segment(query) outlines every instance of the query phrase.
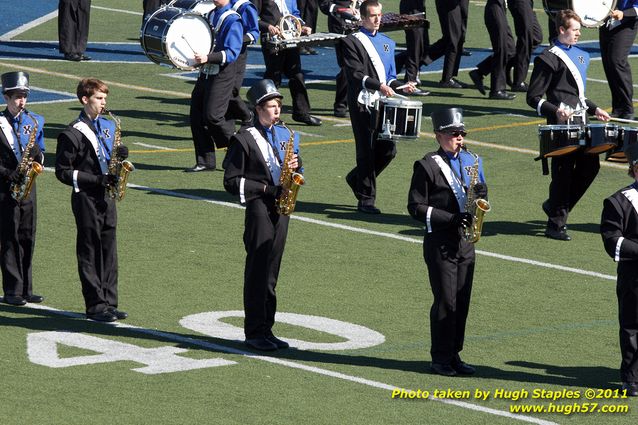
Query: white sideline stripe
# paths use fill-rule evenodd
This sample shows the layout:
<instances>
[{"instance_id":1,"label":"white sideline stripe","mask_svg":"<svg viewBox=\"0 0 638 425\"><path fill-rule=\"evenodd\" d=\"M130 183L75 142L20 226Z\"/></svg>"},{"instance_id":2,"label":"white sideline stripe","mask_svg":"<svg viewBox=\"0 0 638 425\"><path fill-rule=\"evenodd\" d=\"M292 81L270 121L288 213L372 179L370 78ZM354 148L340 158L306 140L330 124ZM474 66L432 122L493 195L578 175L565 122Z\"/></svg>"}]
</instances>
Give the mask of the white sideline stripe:
<instances>
[{"instance_id":1,"label":"white sideline stripe","mask_svg":"<svg viewBox=\"0 0 638 425\"><path fill-rule=\"evenodd\" d=\"M515 262L573 273L615 281L617 276L608 275L597 272L590 271L554 264L523 258L510 256L481 250L474 251L479 254L508 261ZM298 215L291 215L291 219L300 221L353 232L399 240L407 242L421 244L423 239L413 238L390 233L370 230L352 226L320 220ZM139 190L144 190L176 197L207 202L212 204L242 209L246 209L242 205L236 204L193 195L185 194L169 190L148 187L129 183L127 186Z\"/></svg>"},{"instance_id":2,"label":"white sideline stripe","mask_svg":"<svg viewBox=\"0 0 638 425\"><path fill-rule=\"evenodd\" d=\"M8 41L12 38L30 29L48 21L57 17L59 12L56 9L55 11L29 22L22 25L15 29L4 34L0 35L0 41Z\"/></svg>"},{"instance_id":3,"label":"white sideline stripe","mask_svg":"<svg viewBox=\"0 0 638 425\"><path fill-rule=\"evenodd\" d=\"M144 147L153 149L164 150L168 150L170 151L175 149L171 148L160 146L143 143L138 142L134 142L133 144Z\"/></svg>"},{"instance_id":4,"label":"white sideline stripe","mask_svg":"<svg viewBox=\"0 0 638 425\"><path fill-rule=\"evenodd\" d=\"M176 334L175 333L140 327L119 322L106 323L94 322L98 324L121 328L179 343L183 343L229 354L239 355L287 367L306 371L389 391L396 389L404 389L410 392L410 389L400 387L368 379L307 365L292 361L258 354ZM467 402L432 397L428 397L429 400L490 414L541 425L558 425L554 422L547 421L536 418L485 407ZM30 308L47 311L67 317L81 319L85 317L83 314L61 310L43 305L30 304L23 308Z\"/></svg>"},{"instance_id":5,"label":"white sideline stripe","mask_svg":"<svg viewBox=\"0 0 638 425\"><path fill-rule=\"evenodd\" d=\"M96 9L114 12L118 12L122 13L135 15L140 16L144 15L143 14L142 12L138 12L126 10L111 8L104 7L92 5L91 7L92 9Z\"/></svg>"},{"instance_id":6,"label":"white sideline stripe","mask_svg":"<svg viewBox=\"0 0 638 425\"><path fill-rule=\"evenodd\" d=\"M590 81L595 82L608 84L608 80L598 79L591 78L587 78L587 81ZM633 84L634 89L635 88L638 88L638 84Z\"/></svg>"}]
</instances>

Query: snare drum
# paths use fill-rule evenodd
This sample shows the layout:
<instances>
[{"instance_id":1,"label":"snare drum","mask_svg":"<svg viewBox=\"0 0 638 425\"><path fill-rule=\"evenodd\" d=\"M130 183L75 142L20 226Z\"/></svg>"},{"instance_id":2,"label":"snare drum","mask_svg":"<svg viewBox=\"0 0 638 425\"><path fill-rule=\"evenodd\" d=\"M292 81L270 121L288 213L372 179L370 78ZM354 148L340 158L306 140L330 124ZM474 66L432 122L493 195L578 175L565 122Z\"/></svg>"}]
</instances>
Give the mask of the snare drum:
<instances>
[{"instance_id":1,"label":"snare drum","mask_svg":"<svg viewBox=\"0 0 638 425\"><path fill-rule=\"evenodd\" d=\"M574 11L581 18L583 27L596 28L602 26L610 15L616 4L617 0L543 0L543 5L546 12L550 14L554 14L561 10L570 9Z\"/></svg>"},{"instance_id":2,"label":"snare drum","mask_svg":"<svg viewBox=\"0 0 638 425\"><path fill-rule=\"evenodd\" d=\"M638 139L638 128L628 127L621 127L618 132L617 145L614 150L607 153L606 160L614 162L628 162L624 151L627 146L637 143Z\"/></svg>"},{"instance_id":3,"label":"snare drum","mask_svg":"<svg viewBox=\"0 0 638 425\"><path fill-rule=\"evenodd\" d=\"M380 116L377 122L376 129L379 139L393 140L406 139L416 139L419 135L420 130L423 104L419 101L406 100L393 98L381 98L376 101L375 107L377 112Z\"/></svg>"},{"instance_id":4,"label":"snare drum","mask_svg":"<svg viewBox=\"0 0 638 425\"><path fill-rule=\"evenodd\" d=\"M213 1L205 0L176 0L170 7L185 9L199 14L205 16L212 11L215 7Z\"/></svg>"},{"instance_id":5,"label":"snare drum","mask_svg":"<svg viewBox=\"0 0 638 425\"><path fill-rule=\"evenodd\" d=\"M618 145L618 126L614 124L588 124L586 130L586 147L585 149L586 153L595 154L603 153L613 149Z\"/></svg>"},{"instance_id":6,"label":"snare drum","mask_svg":"<svg viewBox=\"0 0 638 425\"><path fill-rule=\"evenodd\" d=\"M205 18L198 14L187 10L171 7L167 7L158 10L147 20L142 29L140 40L143 51L148 58L158 64L171 66L184 70L194 70L196 65L194 58L195 53L208 54L213 44L213 38L211 29Z\"/></svg>"},{"instance_id":7,"label":"snare drum","mask_svg":"<svg viewBox=\"0 0 638 425\"><path fill-rule=\"evenodd\" d=\"M540 157L545 158L566 155L580 149L585 143L584 136L582 128L578 126L558 125L539 125Z\"/></svg>"}]
</instances>

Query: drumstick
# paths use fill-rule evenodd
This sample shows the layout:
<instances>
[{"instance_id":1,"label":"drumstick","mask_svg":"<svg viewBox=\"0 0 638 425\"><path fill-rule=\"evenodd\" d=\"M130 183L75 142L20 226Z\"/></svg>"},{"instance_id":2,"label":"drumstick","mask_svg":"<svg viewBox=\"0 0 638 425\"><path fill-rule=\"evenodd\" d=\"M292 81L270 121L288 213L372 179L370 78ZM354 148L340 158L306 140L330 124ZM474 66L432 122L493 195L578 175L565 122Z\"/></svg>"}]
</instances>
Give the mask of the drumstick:
<instances>
[{"instance_id":1,"label":"drumstick","mask_svg":"<svg viewBox=\"0 0 638 425\"><path fill-rule=\"evenodd\" d=\"M397 97L404 100L408 100L409 98L407 96L401 95L397 93L395 93L393 97Z\"/></svg>"},{"instance_id":2,"label":"drumstick","mask_svg":"<svg viewBox=\"0 0 638 425\"><path fill-rule=\"evenodd\" d=\"M181 37L184 40L188 46L192 51L195 56L198 53L193 48L187 39L183 34Z\"/></svg>"},{"instance_id":3,"label":"drumstick","mask_svg":"<svg viewBox=\"0 0 638 425\"><path fill-rule=\"evenodd\" d=\"M623 118L610 117L609 121L615 121L625 123L634 124L638 124L638 120L622 119Z\"/></svg>"}]
</instances>

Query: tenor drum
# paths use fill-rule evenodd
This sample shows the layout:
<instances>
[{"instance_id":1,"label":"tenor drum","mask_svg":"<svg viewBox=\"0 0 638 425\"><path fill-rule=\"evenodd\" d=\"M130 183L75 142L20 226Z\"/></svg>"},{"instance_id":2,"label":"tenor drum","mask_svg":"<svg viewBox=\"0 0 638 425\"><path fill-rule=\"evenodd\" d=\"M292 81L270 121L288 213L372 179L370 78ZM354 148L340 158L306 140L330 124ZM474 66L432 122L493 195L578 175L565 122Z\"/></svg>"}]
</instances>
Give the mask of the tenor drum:
<instances>
[{"instance_id":1,"label":"tenor drum","mask_svg":"<svg viewBox=\"0 0 638 425\"><path fill-rule=\"evenodd\" d=\"M212 48L213 40L211 28L205 18L198 14L187 10L171 7L167 7L158 10L147 20L142 29L140 40L143 51L150 60L158 64L171 66L184 70L194 70L196 65L194 58L195 53L208 54Z\"/></svg>"},{"instance_id":2,"label":"tenor drum","mask_svg":"<svg viewBox=\"0 0 638 425\"><path fill-rule=\"evenodd\" d=\"M423 104L419 101L415 101L391 98L380 98L375 106L379 119L373 118L377 122L376 129L379 138L389 140L412 139L416 139L419 135L420 130Z\"/></svg>"},{"instance_id":3,"label":"tenor drum","mask_svg":"<svg viewBox=\"0 0 638 425\"><path fill-rule=\"evenodd\" d=\"M176 0L170 7L185 9L199 14L204 16L211 12L215 7L213 1L205 0Z\"/></svg>"},{"instance_id":4,"label":"tenor drum","mask_svg":"<svg viewBox=\"0 0 638 425\"><path fill-rule=\"evenodd\" d=\"M610 15L616 4L617 0L543 0L543 5L546 12L550 14L554 14L561 10L567 9L571 9L581 18L583 27L596 28L602 26Z\"/></svg>"},{"instance_id":5,"label":"tenor drum","mask_svg":"<svg viewBox=\"0 0 638 425\"><path fill-rule=\"evenodd\" d=\"M628 127L621 127L618 132L617 145L613 150L607 153L606 160L614 162L627 162L627 159L624 150L628 146L638 142L638 128Z\"/></svg>"},{"instance_id":6,"label":"tenor drum","mask_svg":"<svg viewBox=\"0 0 638 425\"><path fill-rule=\"evenodd\" d=\"M618 133L619 127L614 124L588 124L586 130L586 145L585 149L586 153L595 154L603 153L614 149L618 143Z\"/></svg>"},{"instance_id":7,"label":"tenor drum","mask_svg":"<svg viewBox=\"0 0 638 425\"><path fill-rule=\"evenodd\" d=\"M582 128L578 126L558 125L544 125L539 127L540 157L545 158L566 155L580 149L585 143L584 136Z\"/></svg>"}]
</instances>

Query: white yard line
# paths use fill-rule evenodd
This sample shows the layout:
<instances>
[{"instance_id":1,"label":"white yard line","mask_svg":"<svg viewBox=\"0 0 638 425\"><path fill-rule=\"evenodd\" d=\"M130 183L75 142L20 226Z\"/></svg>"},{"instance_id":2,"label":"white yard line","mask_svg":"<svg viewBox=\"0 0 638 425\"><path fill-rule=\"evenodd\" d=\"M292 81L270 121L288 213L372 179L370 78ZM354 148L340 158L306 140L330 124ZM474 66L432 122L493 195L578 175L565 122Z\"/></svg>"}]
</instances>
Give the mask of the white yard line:
<instances>
[{"instance_id":1,"label":"white yard line","mask_svg":"<svg viewBox=\"0 0 638 425\"><path fill-rule=\"evenodd\" d=\"M616 281L616 276L608 275L596 272L524 258L511 256L482 250L476 250L477 254L512 262L516 262L549 269L557 270L609 280ZM423 241L419 238L414 238L386 232L376 231L348 225L316 219L296 214L291 216L291 219L313 224L344 230L351 232L388 238L411 243L421 244ZM187 199L206 202L216 205L241 209L245 208L239 204L216 200L182 193L174 191L132 184L128 184L128 187L139 190L152 192Z\"/></svg>"},{"instance_id":2,"label":"white yard line","mask_svg":"<svg viewBox=\"0 0 638 425\"><path fill-rule=\"evenodd\" d=\"M22 25L15 29L4 34L0 35L0 41L8 41L12 38L28 30L57 17L59 15L57 10L48 14L29 22Z\"/></svg>"},{"instance_id":3,"label":"white yard line","mask_svg":"<svg viewBox=\"0 0 638 425\"><path fill-rule=\"evenodd\" d=\"M304 364L302 363L275 357L266 356L218 344L173 333L126 324L119 322L117 323L95 323L99 325L103 325L126 329L130 331L163 339L169 341L201 347L208 350L241 356L308 372L352 382L387 391L404 388L385 383ZM530 423L542 425L555 425L557 423L528 416L513 414L509 412L490 408L462 401L429 397L429 400L467 409ZM57 309L43 305L28 304L28 308L46 311L66 317L81 319L85 315Z\"/></svg>"}]
</instances>

